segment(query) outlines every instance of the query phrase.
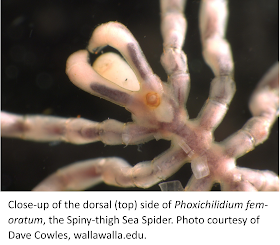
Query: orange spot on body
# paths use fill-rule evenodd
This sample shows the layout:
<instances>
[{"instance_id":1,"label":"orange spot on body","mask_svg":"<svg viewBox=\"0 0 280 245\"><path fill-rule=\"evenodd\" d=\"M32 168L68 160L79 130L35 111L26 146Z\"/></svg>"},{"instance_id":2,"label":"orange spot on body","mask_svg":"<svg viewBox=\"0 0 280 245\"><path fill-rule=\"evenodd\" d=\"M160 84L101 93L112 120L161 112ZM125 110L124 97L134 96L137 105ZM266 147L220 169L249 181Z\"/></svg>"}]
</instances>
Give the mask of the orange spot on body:
<instances>
[{"instance_id":1,"label":"orange spot on body","mask_svg":"<svg viewBox=\"0 0 280 245\"><path fill-rule=\"evenodd\" d=\"M146 102L148 106L153 107L158 107L160 103L160 98L158 94L154 92L151 92L147 94L146 97Z\"/></svg>"}]
</instances>

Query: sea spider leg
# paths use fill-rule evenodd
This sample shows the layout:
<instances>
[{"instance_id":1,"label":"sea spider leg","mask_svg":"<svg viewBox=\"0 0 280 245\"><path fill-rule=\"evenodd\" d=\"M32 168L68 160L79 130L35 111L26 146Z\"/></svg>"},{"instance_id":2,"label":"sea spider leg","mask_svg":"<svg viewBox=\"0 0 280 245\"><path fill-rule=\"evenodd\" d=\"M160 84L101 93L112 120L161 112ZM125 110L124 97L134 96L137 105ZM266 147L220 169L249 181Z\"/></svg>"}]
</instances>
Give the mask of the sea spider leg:
<instances>
[{"instance_id":1,"label":"sea spider leg","mask_svg":"<svg viewBox=\"0 0 280 245\"><path fill-rule=\"evenodd\" d=\"M74 190L83 190L100 183L105 179L110 179L111 174L105 173L104 168L111 168L115 171L122 171L122 169L126 169L129 165L127 162L120 158L114 157L109 157L107 158L101 158L91 159L83 161L79 161L71 164L58 170L46 178L36 186L33 190L36 191L51 191ZM116 166L120 167L117 169L114 167ZM113 179L111 182L115 180Z\"/></svg>"},{"instance_id":2,"label":"sea spider leg","mask_svg":"<svg viewBox=\"0 0 280 245\"><path fill-rule=\"evenodd\" d=\"M257 87L253 93L251 97L249 106L253 117L247 121L243 128L233 135L228 138L224 142L226 151L229 156L237 158L254 149L254 147L264 142L269 136L270 128L274 122L278 115L279 91L278 89L279 77L278 63L271 68L259 83Z\"/></svg>"},{"instance_id":3,"label":"sea spider leg","mask_svg":"<svg viewBox=\"0 0 280 245\"><path fill-rule=\"evenodd\" d=\"M88 188L101 182L104 182L109 185L124 187L132 187L136 186L142 188L147 188L165 179L180 169L186 160L186 155L179 147L172 147L171 148L157 157L152 161L140 162L133 167L124 160L120 158L100 158L77 162L58 170L40 183L33 190L43 191L64 190L79 190Z\"/></svg>"},{"instance_id":4,"label":"sea spider leg","mask_svg":"<svg viewBox=\"0 0 280 245\"><path fill-rule=\"evenodd\" d=\"M205 0L201 2L199 16L200 32L204 59L212 70L215 76L211 83L209 98L208 99L195 120L200 128L201 129L212 134L216 127L219 125L227 111L230 102L235 92L235 84L232 78L233 72L233 64L230 47L229 43L224 39L227 20L227 1L213 0ZM206 175L210 174L208 169L203 176L199 177L195 175L190 179L186 187L186 190L210 190L213 184L216 180L212 177ZM192 168L194 173L195 168L198 168L198 173L200 167L196 167L195 162L199 163L204 161L203 158L199 158L192 162ZM205 162L210 161L211 156L208 156L205 160ZM231 165L231 161L229 161L228 165ZM212 164L214 165L215 160Z\"/></svg>"},{"instance_id":5,"label":"sea spider leg","mask_svg":"<svg viewBox=\"0 0 280 245\"><path fill-rule=\"evenodd\" d=\"M161 57L161 63L165 70L168 76L168 83L171 84L173 93L175 98L177 98L179 106L184 109L182 111L185 115L185 106L189 91L190 87L190 77L188 71L187 62L187 58L185 54L182 50L182 47L184 43L186 33L187 25L186 19L184 15L185 1L171 1L161 0L161 31L163 39L163 53Z\"/></svg>"},{"instance_id":6,"label":"sea spider leg","mask_svg":"<svg viewBox=\"0 0 280 245\"><path fill-rule=\"evenodd\" d=\"M55 141L63 141L74 144L85 144L100 141L108 145L116 145L123 144L128 145L144 143L154 138L155 130L139 126L132 123L122 123L112 119L106 120L100 123L81 118L69 118L69 119L51 116L39 116L27 115L23 116L5 112L1 112L1 135L7 137L13 137L28 140L44 142Z\"/></svg>"},{"instance_id":7,"label":"sea spider leg","mask_svg":"<svg viewBox=\"0 0 280 245\"><path fill-rule=\"evenodd\" d=\"M209 1L205 0L201 2L199 18L200 18L200 32L204 59L211 68L215 76L211 83L209 98L198 115L199 125L207 130L211 130L213 132L215 128L219 125L227 111L229 105L235 92L235 83L232 78L233 74L233 62L229 43L224 39L227 20L227 1Z\"/></svg>"},{"instance_id":8,"label":"sea spider leg","mask_svg":"<svg viewBox=\"0 0 280 245\"><path fill-rule=\"evenodd\" d=\"M186 108L185 108L190 88L190 76L188 71L187 60L186 55L182 49L185 39L187 27L187 21L185 17L184 12L186 1L182 0L174 1L162 0L160 1L161 13L161 32L163 39L163 53L161 57L161 63L168 77L167 81L170 85L174 96L177 100L180 109L180 113L182 117L188 118L188 114ZM177 180L173 182L167 182L163 183L160 186L162 190L182 190L181 182L179 185ZM190 149L183 140L179 144L186 152L186 148Z\"/></svg>"},{"instance_id":9,"label":"sea spider leg","mask_svg":"<svg viewBox=\"0 0 280 245\"><path fill-rule=\"evenodd\" d=\"M237 133L224 140L226 154L231 157L236 158L240 157L253 149L258 145L264 142L268 138L271 127L278 116L279 94L279 64L277 63L269 70L261 80L251 97L249 105L253 117L247 121L247 123ZM247 180L258 190L279 190L279 179L277 175L270 171L262 171L243 168L237 168L240 174L240 178ZM232 186L224 186L223 189L232 189Z\"/></svg>"}]
</instances>

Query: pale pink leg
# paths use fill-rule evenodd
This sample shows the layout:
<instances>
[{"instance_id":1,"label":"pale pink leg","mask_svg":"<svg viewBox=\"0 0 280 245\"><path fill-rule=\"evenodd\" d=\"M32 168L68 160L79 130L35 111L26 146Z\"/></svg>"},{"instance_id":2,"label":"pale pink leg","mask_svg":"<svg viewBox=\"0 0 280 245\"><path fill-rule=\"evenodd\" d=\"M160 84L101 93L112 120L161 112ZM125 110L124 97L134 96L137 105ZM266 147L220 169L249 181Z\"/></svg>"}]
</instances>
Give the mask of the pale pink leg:
<instances>
[{"instance_id":1,"label":"pale pink leg","mask_svg":"<svg viewBox=\"0 0 280 245\"><path fill-rule=\"evenodd\" d=\"M161 0L161 31L163 38L163 46L164 50L161 59L161 63L165 70L168 76L168 83L170 83L173 89L174 97L178 98L178 102L181 108L185 108L186 102L190 87L190 77L188 71L187 62L187 58L185 54L182 50L185 38L187 25L186 20L184 15L185 1L180 0L172 1Z\"/></svg>"},{"instance_id":2,"label":"pale pink leg","mask_svg":"<svg viewBox=\"0 0 280 245\"><path fill-rule=\"evenodd\" d=\"M253 115L243 127L240 131L231 136L224 141L226 154L231 157L237 158L254 149L254 147L264 142L268 138L270 131L270 129L275 120L278 116L279 90L278 88L279 80L279 76L278 63L273 68L272 67L259 83L256 89L253 93L250 102L250 109Z\"/></svg>"},{"instance_id":3,"label":"pale pink leg","mask_svg":"<svg viewBox=\"0 0 280 245\"><path fill-rule=\"evenodd\" d=\"M5 112L1 112L1 135L7 137L14 137L22 139L44 142L55 141L63 141L75 144L83 144L100 141L108 145L116 145L123 144L128 145L144 143L154 138L154 130L136 125L132 123L125 124L112 119L104 120L106 121L100 123L81 118L71 118L67 119L53 116L35 116L27 115L23 116Z\"/></svg>"},{"instance_id":4,"label":"pale pink leg","mask_svg":"<svg viewBox=\"0 0 280 245\"><path fill-rule=\"evenodd\" d=\"M99 183L103 181L107 184L122 187L132 187L136 186L142 188L148 188L161 181L164 180L177 171L185 162L187 157L184 151L179 148L171 148L156 158L152 161L145 162L141 162L132 167L124 160L120 158L101 158L83 161L75 163L58 170L53 174L48 177L35 187L34 190L41 191L70 190L83 190Z\"/></svg>"},{"instance_id":5,"label":"pale pink leg","mask_svg":"<svg viewBox=\"0 0 280 245\"><path fill-rule=\"evenodd\" d=\"M279 90L279 74L278 63L271 68L259 83L252 95L249 106L253 116L239 131L223 141L227 157L237 158L241 157L249 151L253 150L256 146L264 142L269 136L271 127L278 116ZM244 168L237 168L241 179L244 179L246 183L246 189L243 185L243 190L250 190L249 184L254 188L258 190L265 190L272 191L279 190L279 177L275 174L269 171L252 170ZM232 185L227 187L223 187L224 190L231 189Z\"/></svg>"},{"instance_id":6,"label":"pale pink leg","mask_svg":"<svg viewBox=\"0 0 280 245\"><path fill-rule=\"evenodd\" d=\"M227 1L211 0L205 0L201 2L199 18L201 39L204 59L211 68L215 76L215 77L211 83L209 98L200 112L198 117L199 125L207 130L214 131L217 126L219 125L227 111L229 105L235 92L235 83L233 80L233 64L230 45L225 38L225 33L227 22Z\"/></svg>"}]
</instances>

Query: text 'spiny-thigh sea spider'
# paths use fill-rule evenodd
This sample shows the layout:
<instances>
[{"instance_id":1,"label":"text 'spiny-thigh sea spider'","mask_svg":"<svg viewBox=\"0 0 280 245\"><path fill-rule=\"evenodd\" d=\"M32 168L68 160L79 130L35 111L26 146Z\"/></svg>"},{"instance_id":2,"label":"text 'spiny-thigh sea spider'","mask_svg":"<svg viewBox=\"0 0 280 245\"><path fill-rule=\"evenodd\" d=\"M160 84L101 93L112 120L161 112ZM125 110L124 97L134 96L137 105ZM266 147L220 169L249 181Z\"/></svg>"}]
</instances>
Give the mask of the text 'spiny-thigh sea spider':
<instances>
[{"instance_id":1,"label":"text 'spiny-thigh sea spider'","mask_svg":"<svg viewBox=\"0 0 280 245\"><path fill-rule=\"evenodd\" d=\"M2 112L1 117L2 136L13 137L38 141L56 141L60 140L76 144L82 144L101 141L109 145L123 144L127 145L143 143L153 139L171 140L171 147L152 161L139 163L132 167L121 158L101 158L78 162L59 170L39 184L34 190L75 190L84 189L103 181L108 184L124 187L136 186L146 188L164 180L176 172L186 163L191 162L193 175L184 190L210 190L214 183L220 183L222 190L242 190L246 191L265 190L279 190L279 177L270 171L260 171L237 167L235 163L236 159L267 139L271 127L278 115L278 65L276 65L266 74L253 93L250 103L250 109L253 116L239 131L220 143L214 142L212 134L223 118L235 91L235 84L233 80L233 63L229 44L224 38L227 16L227 1L219 0L206 0L201 2L200 17L200 32L204 59L211 68L215 76L211 84L209 97L196 119L188 121L188 114L185 107L190 85L186 56L182 49L186 32L186 20L183 13L186 1L161 1L162 23L161 29L164 42L164 49L161 62L168 76L168 83L163 83L151 70L137 42L125 26L116 22L111 22L98 26L93 33L88 48L89 52L98 53L103 47L108 45L118 50L127 62L114 53L105 53L95 61L92 68L89 64L88 52L85 50L79 51L70 56L67 62L66 73L74 84L86 91L122 106L132 113L133 122L123 124L111 119L99 123L80 118L65 119L56 117L36 116L23 116Z\"/></svg>"}]
</instances>

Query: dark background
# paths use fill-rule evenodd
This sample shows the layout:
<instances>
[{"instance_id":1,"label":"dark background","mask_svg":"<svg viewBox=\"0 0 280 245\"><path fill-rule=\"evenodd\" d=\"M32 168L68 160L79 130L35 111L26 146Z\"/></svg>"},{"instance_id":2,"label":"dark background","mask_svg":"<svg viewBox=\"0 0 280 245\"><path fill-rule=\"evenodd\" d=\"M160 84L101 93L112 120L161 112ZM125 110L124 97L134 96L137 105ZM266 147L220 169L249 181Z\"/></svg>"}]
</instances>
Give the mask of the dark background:
<instances>
[{"instance_id":1,"label":"dark background","mask_svg":"<svg viewBox=\"0 0 280 245\"><path fill-rule=\"evenodd\" d=\"M43 0L38 1L2 0L2 110L22 114L47 114L65 117L74 117L78 115L96 121L101 121L111 118L124 122L131 121L130 112L111 103L88 94L73 85L65 74L65 64L69 55L78 50L85 48L93 30L99 24L116 20L126 25L137 39L153 70L165 81L166 76L159 62L162 51L162 41L160 31L160 13L158 1L121 1L105 0L77 1ZM237 91L225 119L215 133L216 140L220 141L241 128L250 117L248 102L251 93L262 76L278 59L278 0L233 0L228 2L230 12L227 36L232 48L235 65L235 78ZM74 145L63 143L38 143L2 138L2 190L29 190L44 178L59 168L73 162L103 156L121 156L132 164L142 161L152 159L169 147L170 143L166 141L153 141L140 146L105 146L101 142L85 145ZM213 74L203 61L198 29L198 13L199 1L188 0L186 12L188 28L184 50L187 54L192 83L187 108L191 118L195 118L207 98L210 84ZM278 156L278 122L277 120L266 143L237 160L238 165L258 169L268 169L279 173ZM185 186L191 174L190 163L186 165L170 179L179 179ZM94 190L123 190L102 184L95 187ZM157 185L150 190L160 190Z\"/></svg>"}]
</instances>

